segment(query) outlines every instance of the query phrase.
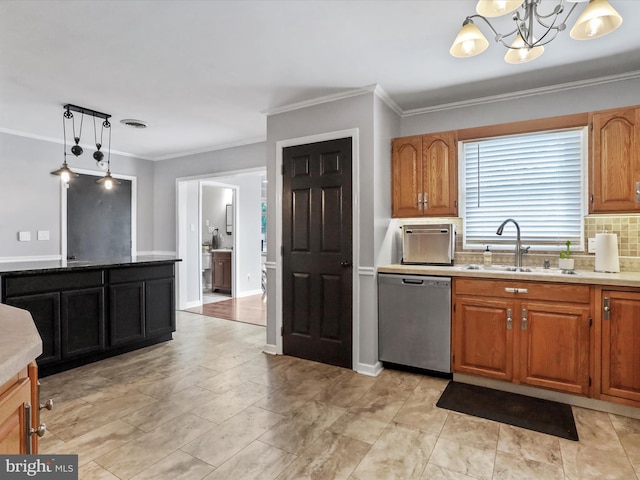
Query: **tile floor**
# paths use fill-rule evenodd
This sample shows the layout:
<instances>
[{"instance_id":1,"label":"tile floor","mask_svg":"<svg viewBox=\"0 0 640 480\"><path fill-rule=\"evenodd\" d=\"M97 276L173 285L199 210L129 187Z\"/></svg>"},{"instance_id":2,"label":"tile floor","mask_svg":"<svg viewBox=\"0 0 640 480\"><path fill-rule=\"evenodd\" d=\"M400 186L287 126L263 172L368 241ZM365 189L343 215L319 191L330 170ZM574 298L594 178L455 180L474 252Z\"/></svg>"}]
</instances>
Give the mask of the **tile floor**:
<instances>
[{"instance_id":1,"label":"tile floor","mask_svg":"<svg viewBox=\"0 0 640 480\"><path fill-rule=\"evenodd\" d=\"M434 406L447 381L386 369L375 379L348 370L284 356L262 354L265 328L178 311L175 340L42 379L42 399L53 398L56 403L53 411L41 411L49 430L41 440L41 453L78 453L81 479L153 479L158 480L333 479L370 480L383 479L505 479L624 480L640 478L640 421L575 407L574 412L581 442L574 442L443 410Z\"/></svg>"}]
</instances>

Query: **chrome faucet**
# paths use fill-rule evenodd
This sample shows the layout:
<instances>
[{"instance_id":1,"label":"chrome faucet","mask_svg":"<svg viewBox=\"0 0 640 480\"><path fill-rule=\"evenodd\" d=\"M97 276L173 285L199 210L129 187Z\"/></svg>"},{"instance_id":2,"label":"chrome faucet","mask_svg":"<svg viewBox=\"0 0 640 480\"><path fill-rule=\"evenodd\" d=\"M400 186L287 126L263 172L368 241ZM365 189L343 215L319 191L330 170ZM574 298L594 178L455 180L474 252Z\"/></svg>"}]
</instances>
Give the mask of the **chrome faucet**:
<instances>
[{"instance_id":1,"label":"chrome faucet","mask_svg":"<svg viewBox=\"0 0 640 480\"><path fill-rule=\"evenodd\" d=\"M499 226L496 232L497 235L502 235L505 226L508 222L512 222L515 225L517 234L516 237L515 252L515 256L514 260L516 269L520 270L522 267L522 255L528 251L529 247L523 249L521 245L521 233L519 225L514 219L508 218Z\"/></svg>"}]
</instances>

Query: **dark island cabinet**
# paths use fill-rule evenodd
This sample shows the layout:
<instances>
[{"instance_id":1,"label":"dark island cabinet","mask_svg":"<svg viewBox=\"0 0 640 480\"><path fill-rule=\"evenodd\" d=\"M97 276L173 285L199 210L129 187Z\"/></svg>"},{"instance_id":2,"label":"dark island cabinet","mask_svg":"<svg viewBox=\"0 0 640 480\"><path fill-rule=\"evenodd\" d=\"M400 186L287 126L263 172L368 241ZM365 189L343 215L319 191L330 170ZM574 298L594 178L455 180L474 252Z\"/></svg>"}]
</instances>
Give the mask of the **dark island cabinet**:
<instances>
[{"instance_id":1,"label":"dark island cabinet","mask_svg":"<svg viewBox=\"0 0 640 480\"><path fill-rule=\"evenodd\" d=\"M2 275L2 302L30 311L43 343L43 353L37 360L42 376L170 339L175 328L175 313L174 262L169 263L122 266L102 266L98 269L48 272L14 272Z\"/></svg>"}]
</instances>

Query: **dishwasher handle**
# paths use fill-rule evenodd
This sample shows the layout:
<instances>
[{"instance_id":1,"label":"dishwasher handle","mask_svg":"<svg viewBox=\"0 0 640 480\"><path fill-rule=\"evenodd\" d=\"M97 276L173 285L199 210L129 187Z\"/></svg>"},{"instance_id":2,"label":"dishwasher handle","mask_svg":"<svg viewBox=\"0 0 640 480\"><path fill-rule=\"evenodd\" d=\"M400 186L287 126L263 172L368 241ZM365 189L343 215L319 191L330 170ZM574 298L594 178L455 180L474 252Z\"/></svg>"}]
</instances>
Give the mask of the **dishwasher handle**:
<instances>
[{"instance_id":1,"label":"dishwasher handle","mask_svg":"<svg viewBox=\"0 0 640 480\"><path fill-rule=\"evenodd\" d=\"M410 285L422 285L424 284L424 280L410 279L404 279L403 277L402 282L403 284Z\"/></svg>"}]
</instances>

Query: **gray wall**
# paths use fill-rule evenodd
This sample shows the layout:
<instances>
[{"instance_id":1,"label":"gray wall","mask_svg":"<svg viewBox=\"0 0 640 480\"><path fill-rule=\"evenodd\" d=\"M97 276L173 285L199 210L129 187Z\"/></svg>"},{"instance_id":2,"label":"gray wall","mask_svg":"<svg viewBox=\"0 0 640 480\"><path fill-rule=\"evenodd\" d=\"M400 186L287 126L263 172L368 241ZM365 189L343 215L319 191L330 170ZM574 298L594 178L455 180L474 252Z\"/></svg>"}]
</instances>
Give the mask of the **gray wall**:
<instances>
[{"instance_id":1,"label":"gray wall","mask_svg":"<svg viewBox=\"0 0 640 480\"><path fill-rule=\"evenodd\" d=\"M390 162L389 139L399 131L399 118L378 100L373 92L353 97L270 116L267 120L267 175L270 187L268 193L268 238L275 238L276 228L275 220L276 192L271 186L276 184L276 142L296 138L355 128L359 129L359 158L357 166L359 172L358 199L354 207L359 209L359 237L354 237L354 243L359 245L359 257L353 260L358 276L360 298L357 307L360 312L359 318L353 317L359 326L359 353L358 364L353 368L371 371L378 362L377 353L377 317L375 305L375 268L378 255L377 249L386 233L382 227L376 236L376 218L387 216L386 223L390 212L390 185L389 176ZM276 317L275 302L268 302L267 321L267 344L276 345ZM281 286L275 285L275 270L270 268L267 282L269 299L281 294ZM274 249L269 249L268 262L275 262L277 258ZM378 192L383 196L376 200Z\"/></svg>"},{"instance_id":2,"label":"gray wall","mask_svg":"<svg viewBox=\"0 0 640 480\"><path fill-rule=\"evenodd\" d=\"M60 255L61 190L59 177L49 174L59 168L63 160L63 148L61 144L3 133L0 133L0 215L0 257L24 257L44 256L51 257ZM137 177L137 249L140 253L154 250L153 223L154 164L150 161L111 154L111 171L115 174L125 174ZM99 171L92 157L92 151L86 150L81 157L67 156L70 168ZM36 230L50 230L50 241L36 241ZM17 231L30 231L32 240L28 242L17 242Z\"/></svg>"},{"instance_id":3,"label":"gray wall","mask_svg":"<svg viewBox=\"0 0 640 480\"><path fill-rule=\"evenodd\" d=\"M154 200L155 207L153 211L154 219L153 223L155 243L155 250L162 252L176 252L176 179L204 176L226 172L234 172L247 169L265 167L266 163L266 144L262 142L253 144L161 161L155 163Z\"/></svg>"}]
</instances>

